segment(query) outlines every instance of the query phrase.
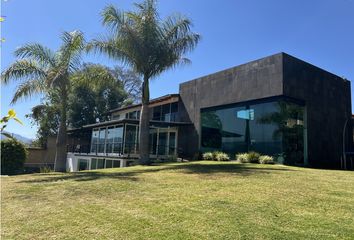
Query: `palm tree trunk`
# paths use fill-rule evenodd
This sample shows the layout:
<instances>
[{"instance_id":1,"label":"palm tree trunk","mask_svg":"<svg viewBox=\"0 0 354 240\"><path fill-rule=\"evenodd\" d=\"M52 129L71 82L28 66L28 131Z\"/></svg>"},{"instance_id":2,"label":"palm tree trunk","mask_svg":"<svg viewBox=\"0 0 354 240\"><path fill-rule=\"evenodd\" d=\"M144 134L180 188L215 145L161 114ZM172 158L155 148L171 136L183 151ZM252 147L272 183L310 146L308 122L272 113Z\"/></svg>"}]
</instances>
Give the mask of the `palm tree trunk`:
<instances>
[{"instance_id":1,"label":"palm tree trunk","mask_svg":"<svg viewBox=\"0 0 354 240\"><path fill-rule=\"evenodd\" d=\"M66 119L67 103L67 94L65 90L64 89L62 96L61 108L60 115L60 120L56 143L56 150L55 161L54 170L57 171L65 171L66 169L66 163L67 153L66 149L67 141L67 128L66 124L67 118Z\"/></svg>"},{"instance_id":2,"label":"palm tree trunk","mask_svg":"<svg viewBox=\"0 0 354 240\"><path fill-rule=\"evenodd\" d=\"M145 74L142 89L142 106L141 110L140 119L139 130L140 128L139 142L140 164L146 165L150 164L149 151L149 122L150 118L149 109L149 79Z\"/></svg>"}]
</instances>

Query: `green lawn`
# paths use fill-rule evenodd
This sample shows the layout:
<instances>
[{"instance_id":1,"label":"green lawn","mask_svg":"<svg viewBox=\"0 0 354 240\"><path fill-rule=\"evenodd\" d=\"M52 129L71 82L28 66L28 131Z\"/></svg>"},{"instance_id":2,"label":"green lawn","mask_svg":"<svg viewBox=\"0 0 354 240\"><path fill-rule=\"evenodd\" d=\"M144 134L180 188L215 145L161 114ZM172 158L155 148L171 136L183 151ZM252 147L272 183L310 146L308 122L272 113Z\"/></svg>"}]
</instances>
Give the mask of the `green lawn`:
<instances>
[{"instance_id":1,"label":"green lawn","mask_svg":"<svg viewBox=\"0 0 354 240\"><path fill-rule=\"evenodd\" d=\"M310 169L275 165L265 165L210 162L199 162L167 164L146 167L138 166L121 169L115 169L67 174L39 174L8 177L2 177L1 235L3 239L226 239L354 239L354 172Z\"/></svg>"}]
</instances>

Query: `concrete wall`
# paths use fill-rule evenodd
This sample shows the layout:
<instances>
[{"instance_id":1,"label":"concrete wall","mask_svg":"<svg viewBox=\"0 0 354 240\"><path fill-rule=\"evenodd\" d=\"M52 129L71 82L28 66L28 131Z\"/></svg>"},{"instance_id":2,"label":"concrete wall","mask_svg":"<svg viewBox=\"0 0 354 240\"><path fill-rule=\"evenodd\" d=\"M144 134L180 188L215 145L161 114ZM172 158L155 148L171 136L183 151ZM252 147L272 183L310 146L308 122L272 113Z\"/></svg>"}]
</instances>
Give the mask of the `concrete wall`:
<instances>
[{"instance_id":1,"label":"concrete wall","mask_svg":"<svg viewBox=\"0 0 354 240\"><path fill-rule=\"evenodd\" d=\"M203 108L252 100L274 96L278 96L283 94L282 67L282 53L254 61L232 68L193 80L180 85L181 109L185 109L185 113L181 113L182 121L188 122L189 121L193 122L193 127L190 129L181 130L180 134L181 140L179 142L179 146L184 148L188 155L192 156L199 150L200 132L200 109Z\"/></svg>"},{"instance_id":2,"label":"concrete wall","mask_svg":"<svg viewBox=\"0 0 354 240\"><path fill-rule=\"evenodd\" d=\"M307 124L308 146L308 160L310 165L315 167L340 168L340 159L342 155L343 131L345 120L351 118L351 99L350 82L339 77L303 61L283 53L284 94L291 97L304 100L307 107ZM351 142L352 131L351 128L351 121L349 121L347 142ZM350 146L347 146L348 151Z\"/></svg>"},{"instance_id":3,"label":"concrete wall","mask_svg":"<svg viewBox=\"0 0 354 240\"><path fill-rule=\"evenodd\" d=\"M25 163L25 167L32 168L38 168L44 166L54 166L55 157L56 141L56 137L48 137L47 147L45 148L27 148L28 153L28 157Z\"/></svg>"}]
</instances>

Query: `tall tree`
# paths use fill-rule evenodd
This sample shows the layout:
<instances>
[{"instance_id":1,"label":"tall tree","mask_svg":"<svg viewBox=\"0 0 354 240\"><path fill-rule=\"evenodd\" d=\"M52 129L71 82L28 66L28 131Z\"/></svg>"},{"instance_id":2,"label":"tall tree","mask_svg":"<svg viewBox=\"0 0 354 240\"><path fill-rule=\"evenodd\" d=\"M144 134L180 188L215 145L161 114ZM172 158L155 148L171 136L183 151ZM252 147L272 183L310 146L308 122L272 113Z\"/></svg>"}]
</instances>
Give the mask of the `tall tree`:
<instances>
[{"instance_id":1,"label":"tall tree","mask_svg":"<svg viewBox=\"0 0 354 240\"><path fill-rule=\"evenodd\" d=\"M17 102L20 98L30 97L34 94L42 93L46 94L49 91L57 91L60 98L60 120L56 144L55 171L64 171L66 162L67 118L68 95L70 88L70 75L78 70L81 60L81 53L84 48L84 39L83 34L79 31L63 32L61 38L62 44L58 51L54 52L48 48L39 44L27 44L17 49L15 54L19 59L2 72L2 83L7 83L13 80L22 80L15 93L12 102L13 103Z\"/></svg>"},{"instance_id":2,"label":"tall tree","mask_svg":"<svg viewBox=\"0 0 354 240\"><path fill-rule=\"evenodd\" d=\"M127 97L126 102L137 103L140 101L141 97L141 87L142 81L138 74L134 71L130 69L124 69L118 66L115 66L111 71L113 75L115 78L120 80L122 84L124 89L127 93Z\"/></svg>"},{"instance_id":3,"label":"tall tree","mask_svg":"<svg viewBox=\"0 0 354 240\"><path fill-rule=\"evenodd\" d=\"M117 9L112 5L108 5L102 12L102 22L110 31L107 37L103 37L93 40L88 46L88 50L107 54L110 58L121 61L132 67L132 69L141 75L143 79L142 88L142 105L140 119L140 133L139 137L140 155L140 164L150 164L149 153L149 110L148 106L149 102L149 81L168 69L181 64L190 63L189 59L182 57L187 53L194 49L200 38L198 34L191 32L191 20L180 15L169 16L164 20L160 18L157 9L155 0L146 0L141 3L135 3L137 11L121 11Z\"/></svg>"},{"instance_id":4,"label":"tall tree","mask_svg":"<svg viewBox=\"0 0 354 240\"><path fill-rule=\"evenodd\" d=\"M54 96L54 94L50 94L43 99L42 98L42 103L36 106L31 109L31 113L27 114L26 117L30 119L32 124L37 126L37 137L33 144L39 147L45 147L49 136L55 136L58 134L58 130L60 121L60 110L57 97Z\"/></svg>"},{"instance_id":5,"label":"tall tree","mask_svg":"<svg viewBox=\"0 0 354 240\"><path fill-rule=\"evenodd\" d=\"M80 127L86 124L107 120L107 116L106 114L110 109L121 107L124 103L128 95L124 88L122 79L118 78L110 68L97 64L84 64L80 71L73 75L72 80L73 84L73 88L69 98L69 124L74 127ZM116 69L120 69L117 66Z\"/></svg>"}]
</instances>

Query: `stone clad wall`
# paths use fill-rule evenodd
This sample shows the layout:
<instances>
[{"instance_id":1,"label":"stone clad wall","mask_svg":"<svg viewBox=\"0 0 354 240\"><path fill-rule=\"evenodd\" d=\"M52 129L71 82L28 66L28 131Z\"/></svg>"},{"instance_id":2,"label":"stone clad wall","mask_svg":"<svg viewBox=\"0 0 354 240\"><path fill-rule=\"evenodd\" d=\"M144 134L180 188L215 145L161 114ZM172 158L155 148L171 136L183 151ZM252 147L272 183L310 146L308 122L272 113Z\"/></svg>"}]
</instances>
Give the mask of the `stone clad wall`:
<instances>
[{"instance_id":1,"label":"stone clad wall","mask_svg":"<svg viewBox=\"0 0 354 240\"><path fill-rule=\"evenodd\" d=\"M180 85L181 106L185 108L185 114L182 114L182 121L190 121L194 124L188 129L181 129L179 145L184 147L191 157L199 150L201 129L200 122L200 110L204 108L242 102L276 96L284 96L303 101L306 105L307 123L307 163L311 166L329 168L340 168L341 159L343 151L343 129L345 121L349 119L346 131L346 151L353 150L351 111L351 99L350 82L342 78L317 67L284 53L280 53L268 57L193 80Z\"/></svg>"},{"instance_id":2,"label":"stone clad wall","mask_svg":"<svg viewBox=\"0 0 354 240\"><path fill-rule=\"evenodd\" d=\"M225 70L184 83L180 84L180 90L181 104L186 109L185 114L181 117L184 122L192 121L193 125L190 129L182 130L179 135L183 141L179 140L180 146L184 146L188 155L193 156L199 149L200 143L200 109L203 108L228 104L275 96L279 96L283 94L282 63L282 53L254 61L232 68Z\"/></svg>"},{"instance_id":3,"label":"stone clad wall","mask_svg":"<svg viewBox=\"0 0 354 240\"><path fill-rule=\"evenodd\" d=\"M284 94L290 97L304 100L306 104L307 114L308 156L309 165L315 167L336 168L340 168L340 160L342 156L343 148L343 130L346 119L348 119L346 146L348 152L352 146L351 103L351 94L350 81L345 80L340 77L287 54L283 54L284 90Z\"/></svg>"}]
</instances>

